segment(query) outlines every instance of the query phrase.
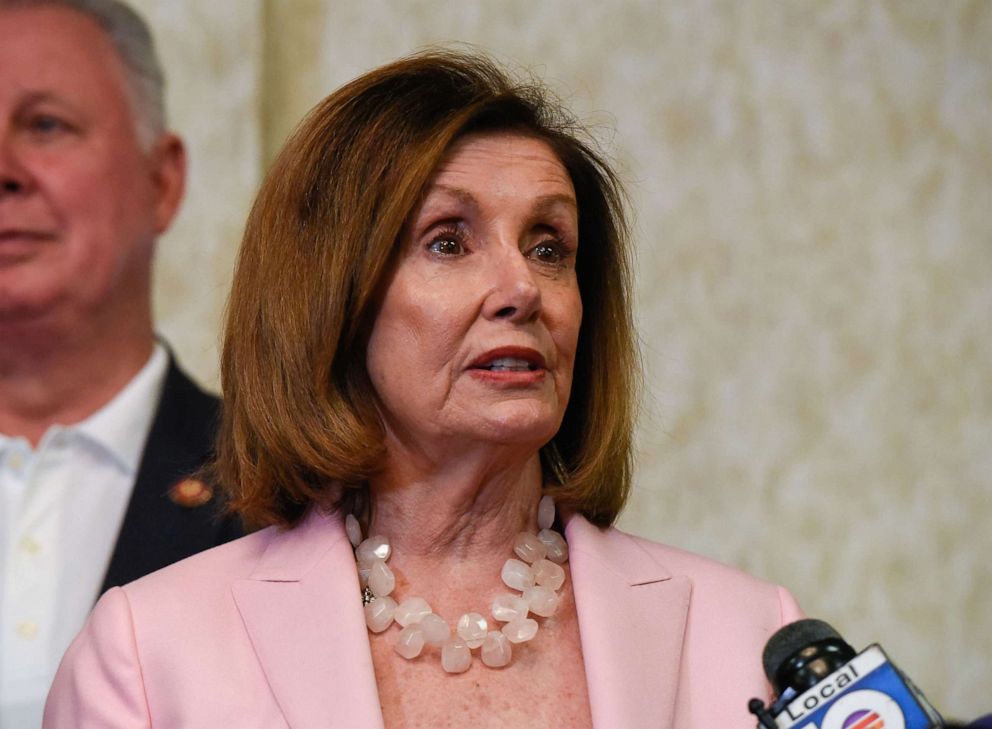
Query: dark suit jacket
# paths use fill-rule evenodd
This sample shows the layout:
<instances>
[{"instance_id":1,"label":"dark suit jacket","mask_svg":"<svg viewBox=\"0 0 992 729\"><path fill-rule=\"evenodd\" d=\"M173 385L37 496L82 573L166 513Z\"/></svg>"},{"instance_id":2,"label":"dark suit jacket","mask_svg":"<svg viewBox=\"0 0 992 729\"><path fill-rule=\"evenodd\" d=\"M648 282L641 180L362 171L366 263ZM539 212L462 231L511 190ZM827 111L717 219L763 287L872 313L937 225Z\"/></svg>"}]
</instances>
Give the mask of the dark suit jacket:
<instances>
[{"instance_id":1,"label":"dark suit jacket","mask_svg":"<svg viewBox=\"0 0 992 729\"><path fill-rule=\"evenodd\" d=\"M192 508L175 503L169 496L170 487L199 470L212 453L214 435L219 415L220 400L204 392L183 373L171 356L160 401L147 439L132 493L101 590L101 594L111 587L121 585L196 553L238 537L243 534L238 519L222 515L220 499L216 496L206 504Z\"/></svg>"}]
</instances>

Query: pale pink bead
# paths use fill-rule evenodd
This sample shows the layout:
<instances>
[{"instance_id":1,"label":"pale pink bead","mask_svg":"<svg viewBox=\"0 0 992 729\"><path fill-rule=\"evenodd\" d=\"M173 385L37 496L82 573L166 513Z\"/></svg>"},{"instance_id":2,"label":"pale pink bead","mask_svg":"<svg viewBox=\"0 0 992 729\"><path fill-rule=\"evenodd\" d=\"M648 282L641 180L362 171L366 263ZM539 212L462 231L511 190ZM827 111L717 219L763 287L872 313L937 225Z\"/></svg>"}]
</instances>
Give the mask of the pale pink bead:
<instances>
[{"instance_id":1,"label":"pale pink bead","mask_svg":"<svg viewBox=\"0 0 992 729\"><path fill-rule=\"evenodd\" d=\"M544 495L539 502L538 513L538 525L539 529L550 529L554 522L555 514L555 506L553 498L549 495Z\"/></svg>"},{"instance_id":2,"label":"pale pink bead","mask_svg":"<svg viewBox=\"0 0 992 729\"><path fill-rule=\"evenodd\" d=\"M456 637L449 640L443 645L441 653L441 661L443 670L449 673L461 673L467 671L471 664L472 660L471 652L465 641Z\"/></svg>"},{"instance_id":3,"label":"pale pink bead","mask_svg":"<svg viewBox=\"0 0 992 729\"><path fill-rule=\"evenodd\" d=\"M562 587L565 579L565 572L562 567L544 558L533 565L535 576L535 580L537 584L551 589L557 591Z\"/></svg>"},{"instance_id":4,"label":"pale pink bead","mask_svg":"<svg viewBox=\"0 0 992 729\"><path fill-rule=\"evenodd\" d=\"M530 612L542 617L551 617L556 612L559 602L558 596L554 591L549 588L538 585L527 589L523 594L523 598L528 601Z\"/></svg>"},{"instance_id":5,"label":"pale pink bead","mask_svg":"<svg viewBox=\"0 0 992 729\"><path fill-rule=\"evenodd\" d=\"M522 532L516 537L513 549L516 555L526 563L531 564L545 557L546 551L546 547L536 535L530 533Z\"/></svg>"},{"instance_id":6,"label":"pale pink bead","mask_svg":"<svg viewBox=\"0 0 992 729\"><path fill-rule=\"evenodd\" d=\"M509 664L512 656L512 649L511 644L508 639L502 632L496 631L490 631L487 635L482 645L481 654L481 658L484 664L493 668L500 668Z\"/></svg>"},{"instance_id":7,"label":"pale pink bead","mask_svg":"<svg viewBox=\"0 0 992 729\"><path fill-rule=\"evenodd\" d=\"M443 645L449 638L451 634L450 628L444 619L434 613L429 613L422 618L418 624L423 631L425 642L428 645L436 647Z\"/></svg>"},{"instance_id":8,"label":"pale pink bead","mask_svg":"<svg viewBox=\"0 0 992 729\"><path fill-rule=\"evenodd\" d=\"M528 618L522 618L506 623L502 629L503 634L508 638L511 643L521 643L531 640L536 634L538 630L538 624L535 620Z\"/></svg>"},{"instance_id":9,"label":"pale pink bead","mask_svg":"<svg viewBox=\"0 0 992 729\"><path fill-rule=\"evenodd\" d=\"M374 633L379 633L385 630L392 623L394 614L396 607L396 602L390 597L382 597L374 600L365 605L364 608L367 626Z\"/></svg>"},{"instance_id":10,"label":"pale pink bead","mask_svg":"<svg viewBox=\"0 0 992 729\"><path fill-rule=\"evenodd\" d=\"M486 636L488 629L488 625L486 620L482 615L473 612L464 614L460 617L456 629L459 637L465 641L469 648L473 649L481 646Z\"/></svg>"},{"instance_id":11,"label":"pale pink bead","mask_svg":"<svg viewBox=\"0 0 992 729\"><path fill-rule=\"evenodd\" d=\"M538 534L538 538L545 544L547 551L546 557L551 561L560 564L566 562L568 558L568 550L567 543L561 535L550 529L542 529Z\"/></svg>"},{"instance_id":12,"label":"pale pink bead","mask_svg":"<svg viewBox=\"0 0 992 729\"><path fill-rule=\"evenodd\" d=\"M362 532L361 527L356 517L349 513L345 518L345 530L352 547L355 548L362 542Z\"/></svg>"},{"instance_id":13,"label":"pale pink bead","mask_svg":"<svg viewBox=\"0 0 992 729\"><path fill-rule=\"evenodd\" d=\"M414 624L419 623L424 617L432 612L431 608L427 602L422 598L413 596L405 599L396 607L395 619L397 623L404 627Z\"/></svg>"},{"instance_id":14,"label":"pale pink bead","mask_svg":"<svg viewBox=\"0 0 992 729\"><path fill-rule=\"evenodd\" d=\"M370 567L375 559L379 559L385 561L389 558L391 551L389 543L387 539L381 536L373 536L361 542L356 549L356 561L360 567Z\"/></svg>"},{"instance_id":15,"label":"pale pink bead","mask_svg":"<svg viewBox=\"0 0 992 729\"><path fill-rule=\"evenodd\" d=\"M533 570L528 564L516 559L510 558L505 563L502 569L501 576L504 583L511 588L522 591L528 587L533 586L535 582Z\"/></svg>"},{"instance_id":16,"label":"pale pink bead","mask_svg":"<svg viewBox=\"0 0 992 729\"><path fill-rule=\"evenodd\" d=\"M504 594L495 597L492 607L492 614L494 619L500 622L509 622L515 619L526 617L529 611L529 603L519 595Z\"/></svg>"},{"instance_id":17,"label":"pale pink bead","mask_svg":"<svg viewBox=\"0 0 992 729\"><path fill-rule=\"evenodd\" d=\"M385 562L377 559L373 563L370 569L368 580L368 585L375 597L384 597L390 594L395 588L395 578L392 572Z\"/></svg>"},{"instance_id":18,"label":"pale pink bead","mask_svg":"<svg viewBox=\"0 0 992 729\"><path fill-rule=\"evenodd\" d=\"M419 656L423 649L425 642L423 630L417 625L406 626L400 633L394 646L397 653L407 659L411 659Z\"/></svg>"}]
</instances>

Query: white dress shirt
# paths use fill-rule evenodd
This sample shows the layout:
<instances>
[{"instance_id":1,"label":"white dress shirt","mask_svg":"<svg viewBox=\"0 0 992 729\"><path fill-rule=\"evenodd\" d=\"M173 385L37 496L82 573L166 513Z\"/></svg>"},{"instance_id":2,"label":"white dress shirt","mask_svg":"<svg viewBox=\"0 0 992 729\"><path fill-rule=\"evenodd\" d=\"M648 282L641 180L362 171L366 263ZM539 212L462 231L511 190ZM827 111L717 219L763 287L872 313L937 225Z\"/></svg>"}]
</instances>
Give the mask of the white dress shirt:
<instances>
[{"instance_id":1,"label":"white dress shirt","mask_svg":"<svg viewBox=\"0 0 992 729\"><path fill-rule=\"evenodd\" d=\"M106 405L83 421L70 426L54 425L47 430L35 450L25 438L0 435L0 662L0 729L38 729L46 694L62 655L84 622L98 596L132 490L167 371L168 358L163 347L157 343L150 359L134 378Z\"/></svg>"}]
</instances>

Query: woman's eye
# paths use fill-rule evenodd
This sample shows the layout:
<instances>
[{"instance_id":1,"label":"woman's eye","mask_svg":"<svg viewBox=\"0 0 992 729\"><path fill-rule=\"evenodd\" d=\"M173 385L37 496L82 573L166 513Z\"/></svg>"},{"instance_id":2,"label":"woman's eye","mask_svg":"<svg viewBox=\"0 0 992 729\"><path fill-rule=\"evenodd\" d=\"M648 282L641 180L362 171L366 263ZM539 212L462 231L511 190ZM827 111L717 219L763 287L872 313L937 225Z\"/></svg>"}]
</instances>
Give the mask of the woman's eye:
<instances>
[{"instance_id":1,"label":"woman's eye","mask_svg":"<svg viewBox=\"0 0 992 729\"><path fill-rule=\"evenodd\" d=\"M463 250L462 244L458 241L450 237L443 237L432 240L427 249L432 252L444 256L461 254Z\"/></svg>"},{"instance_id":2,"label":"woman's eye","mask_svg":"<svg viewBox=\"0 0 992 729\"><path fill-rule=\"evenodd\" d=\"M561 245L557 243L549 242L539 244L532 249L532 256L542 263L550 264L554 265L562 263L566 256Z\"/></svg>"}]
</instances>

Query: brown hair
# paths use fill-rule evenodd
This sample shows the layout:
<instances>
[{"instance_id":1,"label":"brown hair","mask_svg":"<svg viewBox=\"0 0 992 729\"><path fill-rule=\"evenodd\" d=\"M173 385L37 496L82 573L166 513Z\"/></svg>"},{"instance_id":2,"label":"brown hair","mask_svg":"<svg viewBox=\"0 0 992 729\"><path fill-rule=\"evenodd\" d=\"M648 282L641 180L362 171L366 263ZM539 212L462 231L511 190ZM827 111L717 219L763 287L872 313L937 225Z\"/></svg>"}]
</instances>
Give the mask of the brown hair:
<instances>
[{"instance_id":1,"label":"brown hair","mask_svg":"<svg viewBox=\"0 0 992 729\"><path fill-rule=\"evenodd\" d=\"M339 507L352 486L362 488L384 458L383 429L365 367L366 341L401 232L442 158L455 140L472 132L513 131L546 141L571 175L578 201L580 242L575 266L584 309L570 399L559 433L541 451L546 481L552 482L558 504L574 508L602 526L615 520L629 493L635 386L638 370L629 302L629 262L621 185L573 120L541 85L518 83L485 56L436 49L403 59L361 76L333 93L310 112L284 147L263 184L248 219L228 308L222 359L223 417L213 473L231 496L232 507L251 525L293 525L312 503L328 509Z\"/></svg>"}]
</instances>

